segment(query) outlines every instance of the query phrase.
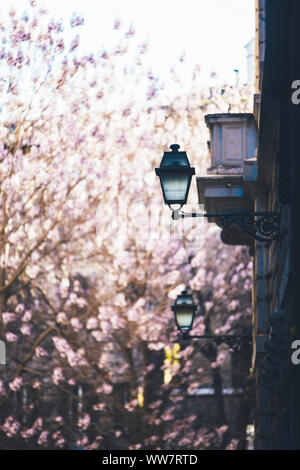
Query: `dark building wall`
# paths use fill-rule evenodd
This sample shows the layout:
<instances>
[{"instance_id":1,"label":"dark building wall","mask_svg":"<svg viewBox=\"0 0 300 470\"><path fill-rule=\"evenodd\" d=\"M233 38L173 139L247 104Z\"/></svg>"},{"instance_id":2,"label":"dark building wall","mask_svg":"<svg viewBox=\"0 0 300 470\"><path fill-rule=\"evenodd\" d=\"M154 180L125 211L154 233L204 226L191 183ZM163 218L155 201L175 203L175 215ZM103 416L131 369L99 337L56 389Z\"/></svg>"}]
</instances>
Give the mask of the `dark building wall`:
<instances>
[{"instance_id":1,"label":"dark building wall","mask_svg":"<svg viewBox=\"0 0 300 470\"><path fill-rule=\"evenodd\" d=\"M293 80L300 80L300 2L295 0L266 0L266 46L261 85L261 100L259 122L258 161L259 189L256 202L265 206L265 210L279 211L281 215L280 239L264 251L263 255L258 259L260 247L256 244L256 265L258 270L262 270L262 263L267 264L269 269L263 269L264 277L264 294L267 305L264 331L257 332L269 336L262 349L258 348L253 360L256 378L257 401L256 412L256 449L300 449L300 409L299 405L300 387L300 366L293 365L291 344L294 339L300 339L300 229L300 105L293 104L291 97ZM261 313L255 305L254 314L256 324ZM254 289L254 304L258 302L259 294L258 289Z\"/></svg>"}]
</instances>

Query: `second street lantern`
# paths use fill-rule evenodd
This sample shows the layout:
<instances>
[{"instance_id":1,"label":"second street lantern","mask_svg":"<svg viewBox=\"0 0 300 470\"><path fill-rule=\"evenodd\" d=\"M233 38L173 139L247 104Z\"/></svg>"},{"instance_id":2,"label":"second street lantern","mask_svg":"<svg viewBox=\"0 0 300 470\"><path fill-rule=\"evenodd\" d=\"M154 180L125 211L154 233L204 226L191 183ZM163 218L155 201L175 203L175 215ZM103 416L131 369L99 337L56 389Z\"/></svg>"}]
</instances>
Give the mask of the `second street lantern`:
<instances>
[{"instance_id":1,"label":"second street lantern","mask_svg":"<svg viewBox=\"0 0 300 470\"><path fill-rule=\"evenodd\" d=\"M156 174L160 177L164 200L166 205L177 204L182 205L186 204L192 176L195 174L195 168L191 167L186 152L179 151L180 145L174 144L170 146L172 152L164 152L160 167L155 169Z\"/></svg>"},{"instance_id":2,"label":"second street lantern","mask_svg":"<svg viewBox=\"0 0 300 470\"><path fill-rule=\"evenodd\" d=\"M174 313L176 324L179 330L183 333L187 333L191 330L195 316L196 306L193 301L192 297L187 290L183 290L181 294L177 296L175 303L172 306L172 310Z\"/></svg>"}]
</instances>

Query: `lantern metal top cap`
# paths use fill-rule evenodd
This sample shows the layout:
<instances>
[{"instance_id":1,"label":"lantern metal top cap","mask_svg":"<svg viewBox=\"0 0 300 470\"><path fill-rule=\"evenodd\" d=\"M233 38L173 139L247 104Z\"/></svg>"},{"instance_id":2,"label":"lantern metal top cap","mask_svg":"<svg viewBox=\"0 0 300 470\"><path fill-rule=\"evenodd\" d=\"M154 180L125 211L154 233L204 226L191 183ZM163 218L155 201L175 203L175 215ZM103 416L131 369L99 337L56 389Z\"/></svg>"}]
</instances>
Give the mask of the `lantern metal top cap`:
<instances>
[{"instance_id":1,"label":"lantern metal top cap","mask_svg":"<svg viewBox=\"0 0 300 470\"><path fill-rule=\"evenodd\" d=\"M191 168L190 165L187 155L185 151L179 151L180 147L180 145L176 144L172 144L170 147L171 151L165 151L162 160L160 164L160 168L164 168L175 169L173 170L184 168L189 168L191 171L192 169L191 174L194 174L195 172L194 168Z\"/></svg>"},{"instance_id":2,"label":"lantern metal top cap","mask_svg":"<svg viewBox=\"0 0 300 470\"><path fill-rule=\"evenodd\" d=\"M191 293L186 289L184 289L177 297L172 307L183 306L191 306L196 307L193 301L193 299Z\"/></svg>"}]
</instances>

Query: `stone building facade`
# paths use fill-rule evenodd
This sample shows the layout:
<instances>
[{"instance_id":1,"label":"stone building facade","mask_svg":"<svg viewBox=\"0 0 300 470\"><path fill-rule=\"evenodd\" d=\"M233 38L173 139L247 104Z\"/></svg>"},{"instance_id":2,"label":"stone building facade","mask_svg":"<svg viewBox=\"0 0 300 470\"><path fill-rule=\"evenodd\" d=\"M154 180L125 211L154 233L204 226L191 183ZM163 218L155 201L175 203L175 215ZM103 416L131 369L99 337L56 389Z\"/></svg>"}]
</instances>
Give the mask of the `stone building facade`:
<instances>
[{"instance_id":1,"label":"stone building facade","mask_svg":"<svg viewBox=\"0 0 300 470\"><path fill-rule=\"evenodd\" d=\"M298 183L300 174L299 157L300 144L299 140L300 108L292 101L293 82L300 78L299 38L300 4L294 0L260 0L256 2L257 26L257 40L256 93L254 103L254 114L258 127L257 166L258 164L258 186L255 199L255 210L268 210L280 213L280 232L279 239L268 247L255 243L253 283L253 309L254 345L252 365L256 380L257 399L256 408L256 441L255 445L257 449L300 449L300 408L298 399L300 391L300 367L292 363L292 341L300 338L299 293L298 281L300 276L299 253L299 223L300 216Z\"/></svg>"},{"instance_id":2,"label":"stone building facade","mask_svg":"<svg viewBox=\"0 0 300 470\"><path fill-rule=\"evenodd\" d=\"M300 167L300 2L296 0L255 0L256 26L255 48L256 62L255 93L253 99L253 114L218 114L206 116L206 122L210 130L210 147L212 164L207 176L197 178L199 200L209 213L274 213L270 231L274 227L275 239L267 243L252 235L250 224L246 232L239 224L219 225L223 228L221 236L223 243L234 245L248 245L253 259L253 281L252 304L253 348L251 373L255 383L256 396L255 413L255 449L300 449L300 366L292 362L293 342L300 339L300 199L299 195ZM219 218L208 219L218 224Z\"/></svg>"}]
</instances>

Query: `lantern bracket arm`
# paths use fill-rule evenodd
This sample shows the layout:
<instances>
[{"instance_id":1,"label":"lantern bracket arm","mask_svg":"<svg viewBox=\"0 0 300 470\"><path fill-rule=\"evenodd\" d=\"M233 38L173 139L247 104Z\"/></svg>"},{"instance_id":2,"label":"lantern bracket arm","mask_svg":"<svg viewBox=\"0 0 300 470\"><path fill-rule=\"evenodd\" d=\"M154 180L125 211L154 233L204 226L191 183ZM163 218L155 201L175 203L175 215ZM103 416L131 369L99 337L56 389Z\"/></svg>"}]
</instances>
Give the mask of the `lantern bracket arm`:
<instances>
[{"instance_id":1,"label":"lantern bracket arm","mask_svg":"<svg viewBox=\"0 0 300 470\"><path fill-rule=\"evenodd\" d=\"M182 333L179 339L182 340L187 340L198 339L211 340L218 346L223 343L227 345L229 348L235 352L246 352L250 351L252 343L252 337L249 335L210 335L206 334L202 335L191 335L187 332L188 333Z\"/></svg>"},{"instance_id":2,"label":"lantern bracket arm","mask_svg":"<svg viewBox=\"0 0 300 470\"><path fill-rule=\"evenodd\" d=\"M254 239L267 245L272 241L280 239L280 213L271 211L257 212L238 212L216 213L203 213L197 212L187 213L181 210L181 208L175 210L170 207L172 211L172 219L177 220L182 218L197 217L202 217L218 219L219 224L224 228L226 228L232 225L237 225L245 232L254 238Z\"/></svg>"}]
</instances>

